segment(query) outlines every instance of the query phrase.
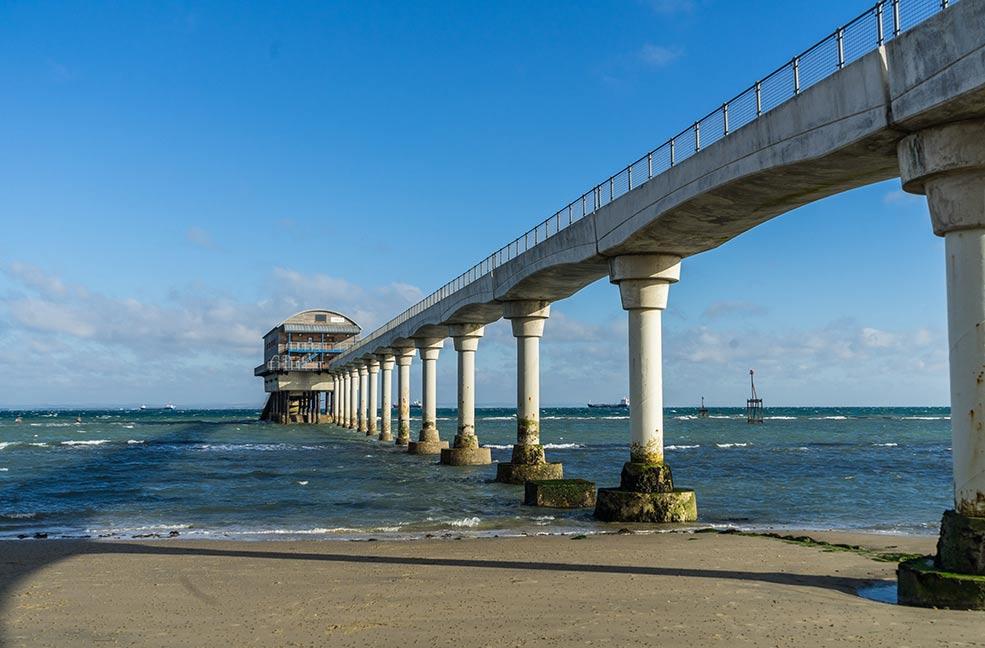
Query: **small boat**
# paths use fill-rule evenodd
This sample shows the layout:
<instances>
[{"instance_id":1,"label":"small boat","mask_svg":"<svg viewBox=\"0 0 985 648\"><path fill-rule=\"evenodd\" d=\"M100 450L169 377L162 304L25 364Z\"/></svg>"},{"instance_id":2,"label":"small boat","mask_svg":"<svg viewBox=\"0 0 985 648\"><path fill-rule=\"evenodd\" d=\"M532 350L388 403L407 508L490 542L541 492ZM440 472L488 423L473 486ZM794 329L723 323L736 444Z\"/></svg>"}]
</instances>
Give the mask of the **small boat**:
<instances>
[{"instance_id":1,"label":"small boat","mask_svg":"<svg viewBox=\"0 0 985 648\"><path fill-rule=\"evenodd\" d=\"M138 409L141 410L146 410L147 408L148 407L144 404L141 404Z\"/></svg>"},{"instance_id":2,"label":"small boat","mask_svg":"<svg viewBox=\"0 0 985 648\"><path fill-rule=\"evenodd\" d=\"M169 402L169 403L165 405L163 409L168 410L175 410L177 409L175 405L173 403Z\"/></svg>"},{"instance_id":3,"label":"small boat","mask_svg":"<svg viewBox=\"0 0 985 648\"><path fill-rule=\"evenodd\" d=\"M422 409L422 405L421 401L412 401L409 406L410 409ZM399 410L399 403L392 403L392 410Z\"/></svg>"},{"instance_id":4,"label":"small boat","mask_svg":"<svg viewBox=\"0 0 985 648\"><path fill-rule=\"evenodd\" d=\"M624 397L619 402L614 404L604 403L589 403L586 405L590 408L629 408L630 404L629 399Z\"/></svg>"}]
</instances>

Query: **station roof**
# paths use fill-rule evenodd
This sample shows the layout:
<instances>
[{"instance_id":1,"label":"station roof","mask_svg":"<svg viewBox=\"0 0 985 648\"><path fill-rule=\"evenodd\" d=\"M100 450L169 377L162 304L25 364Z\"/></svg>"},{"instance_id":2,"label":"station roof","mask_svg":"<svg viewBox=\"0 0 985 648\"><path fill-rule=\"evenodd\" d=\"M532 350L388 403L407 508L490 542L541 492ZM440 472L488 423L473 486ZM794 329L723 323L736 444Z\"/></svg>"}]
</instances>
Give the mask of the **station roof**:
<instances>
[{"instance_id":1,"label":"station roof","mask_svg":"<svg viewBox=\"0 0 985 648\"><path fill-rule=\"evenodd\" d=\"M298 324L292 323L283 325L284 332L291 333L348 334L357 334L362 330L357 325L346 323L303 324Z\"/></svg>"}]
</instances>

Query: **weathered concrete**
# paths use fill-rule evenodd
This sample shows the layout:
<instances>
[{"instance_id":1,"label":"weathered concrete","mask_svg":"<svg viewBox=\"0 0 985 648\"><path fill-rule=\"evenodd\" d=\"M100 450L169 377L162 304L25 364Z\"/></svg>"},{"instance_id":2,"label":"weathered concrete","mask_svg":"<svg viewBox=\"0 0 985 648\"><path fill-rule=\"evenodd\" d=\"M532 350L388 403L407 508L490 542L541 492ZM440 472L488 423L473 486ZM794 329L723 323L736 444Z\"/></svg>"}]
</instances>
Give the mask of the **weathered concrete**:
<instances>
[{"instance_id":1,"label":"weathered concrete","mask_svg":"<svg viewBox=\"0 0 985 648\"><path fill-rule=\"evenodd\" d=\"M646 523L678 523L696 521L697 513L695 494L693 490L678 489L668 492L647 493L603 488L598 490L594 516L599 520L611 522L621 522L630 521Z\"/></svg>"},{"instance_id":2,"label":"weathered concrete","mask_svg":"<svg viewBox=\"0 0 985 648\"><path fill-rule=\"evenodd\" d=\"M342 369L343 373L342 377L343 385L343 403L342 426L348 429L351 428L352 416L351 418L352 409L351 405L352 401L352 390L351 367L345 366Z\"/></svg>"},{"instance_id":3,"label":"weathered concrete","mask_svg":"<svg viewBox=\"0 0 985 648\"><path fill-rule=\"evenodd\" d=\"M479 340L484 334L483 326L476 324L458 324L449 326L449 335L452 337L458 358L458 429L451 448L441 451L440 463L453 466L472 465L486 465L491 463L491 451L487 448L479 448L478 438L475 432L475 395L474 391L475 357Z\"/></svg>"},{"instance_id":4,"label":"weathered concrete","mask_svg":"<svg viewBox=\"0 0 985 648\"><path fill-rule=\"evenodd\" d=\"M525 491L524 504L530 506L537 506L555 508L587 508L594 507L596 503L596 488L594 483L579 479L572 480L551 480L529 481L525 482Z\"/></svg>"},{"instance_id":5,"label":"weathered concrete","mask_svg":"<svg viewBox=\"0 0 985 648\"><path fill-rule=\"evenodd\" d=\"M539 301L507 302L504 306L504 317L510 320L514 336L517 341L517 440L512 452L511 461L497 465L497 481L508 483L521 484L528 480L547 479L562 479L562 469L560 464L547 464L540 439L539 398L539 339L543 335L545 323L550 313L550 303Z\"/></svg>"},{"instance_id":6,"label":"weathered concrete","mask_svg":"<svg viewBox=\"0 0 985 648\"><path fill-rule=\"evenodd\" d=\"M448 447L448 442L440 440L439 432L436 423L436 363L443 344L443 338L416 338L415 343L422 361L422 427L419 433L418 442L411 441L408 445L408 454L431 455L440 455L441 450Z\"/></svg>"},{"instance_id":7,"label":"weathered concrete","mask_svg":"<svg viewBox=\"0 0 985 648\"><path fill-rule=\"evenodd\" d=\"M380 366L379 361L374 354L366 357L366 366L368 370L368 393L367 426L366 435L377 435L377 429L378 387L378 377Z\"/></svg>"},{"instance_id":8,"label":"weathered concrete","mask_svg":"<svg viewBox=\"0 0 985 648\"><path fill-rule=\"evenodd\" d=\"M410 368L416 349L412 346L395 346L394 350L398 367L398 432L395 444L399 446L407 446L410 441Z\"/></svg>"},{"instance_id":9,"label":"weathered concrete","mask_svg":"<svg viewBox=\"0 0 985 648\"><path fill-rule=\"evenodd\" d=\"M359 385L358 431L363 432L368 434L368 367L366 361L360 360L358 363Z\"/></svg>"},{"instance_id":10,"label":"weathered concrete","mask_svg":"<svg viewBox=\"0 0 985 648\"><path fill-rule=\"evenodd\" d=\"M945 513L934 568L929 570L916 563L900 570L900 596L915 604L980 609L985 607L985 497L985 369L985 120L978 119L927 128L900 141L899 156L904 190L927 196L934 232L945 238L953 472L955 512Z\"/></svg>"},{"instance_id":11,"label":"weathered concrete","mask_svg":"<svg viewBox=\"0 0 985 648\"><path fill-rule=\"evenodd\" d=\"M393 441L392 430L392 372L395 362L394 354L392 349L384 348L377 352L381 367L381 389L382 393L381 414L381 428L379 438L380 442L389 442Z\"/></svg>"}]
</instances>

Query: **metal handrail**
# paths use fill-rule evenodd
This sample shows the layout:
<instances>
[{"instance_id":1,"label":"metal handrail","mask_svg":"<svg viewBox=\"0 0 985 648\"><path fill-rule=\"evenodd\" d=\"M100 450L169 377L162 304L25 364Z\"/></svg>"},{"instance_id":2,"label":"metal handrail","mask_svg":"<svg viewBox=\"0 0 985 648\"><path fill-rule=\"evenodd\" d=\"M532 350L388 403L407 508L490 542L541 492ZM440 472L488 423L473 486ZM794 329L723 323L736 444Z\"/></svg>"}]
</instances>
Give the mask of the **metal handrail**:
<instances>
[{"instance_id":1,"label":"metal handrail","mask_svg":"<svg viewBox=\"0 0 985 648\"><path fill-rule=\"evenodd\" d=\"M359 346L369 343L429 308L449 295L467 286L590 214L725 137L872 51L952 4L958 0L881 0L871 8L748 88L645 155L580 196L545 220L479 262L361 340Z\"/></svg>"}]
</instances>

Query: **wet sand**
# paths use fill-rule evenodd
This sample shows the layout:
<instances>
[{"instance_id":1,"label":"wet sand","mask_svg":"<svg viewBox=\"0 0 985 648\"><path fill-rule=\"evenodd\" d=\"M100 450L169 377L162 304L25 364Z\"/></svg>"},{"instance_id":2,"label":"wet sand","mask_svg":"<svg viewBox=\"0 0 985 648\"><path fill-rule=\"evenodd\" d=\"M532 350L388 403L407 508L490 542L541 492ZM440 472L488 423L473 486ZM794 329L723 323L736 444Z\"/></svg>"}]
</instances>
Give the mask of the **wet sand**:
<instances>
[{"instance_id":1,"label":"wet sand","mask_svg":"<svg viewBox=\"0 0 985 648\"><path fill-rule=\"evenodd\" d=\"M4 646L547 646L597 645L624 646L985 646L985 613L906 608L860 598L855 591L875 581L894 581L895 565L857 554L788 543L776 539L712 533L669 533L649 535L608 535L574 539L565 536L387 542L82 541L36 540L0 543L0 640ZM817 538L894 552L932 553L935 538L818 533Z\"/></svg>"}]
</instances>

